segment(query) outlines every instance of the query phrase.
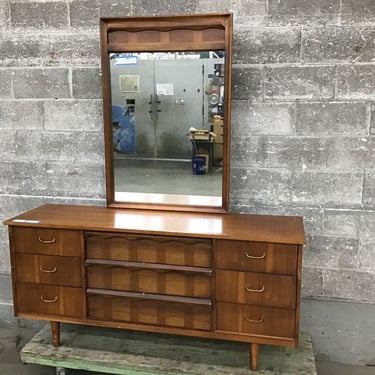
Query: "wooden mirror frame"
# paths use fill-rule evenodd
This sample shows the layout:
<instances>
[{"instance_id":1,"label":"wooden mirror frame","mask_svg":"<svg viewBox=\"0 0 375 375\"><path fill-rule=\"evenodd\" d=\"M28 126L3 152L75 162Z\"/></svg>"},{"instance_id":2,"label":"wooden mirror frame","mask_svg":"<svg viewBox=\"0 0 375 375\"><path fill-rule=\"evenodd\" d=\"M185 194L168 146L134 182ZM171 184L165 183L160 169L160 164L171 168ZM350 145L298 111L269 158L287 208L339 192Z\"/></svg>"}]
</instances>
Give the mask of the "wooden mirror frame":
<instances>
[{"instance_id":1,"label":"wooden mirror frame","mask_svg":"<svg viewBox=\"0 0 375 375\"><path fill-rule=\"evenodd\" d=\"M138 17L106 18L100 18L100 38L102 77L103 111L105 147L106 182L107 207L200 212L228 212L229 204L230 141L231 97L231 75L233 20L232 14L228 13L217 14L183 15ZM115 192L113 158L111 79L110 72L109 53L124 52L207 51L210 50L225 50L224 73L224 85L225 89L224 102L223 135L222 206L207 206L166 204L138 203L122 201L115 201Z\"/></svg>"}]
</instances>

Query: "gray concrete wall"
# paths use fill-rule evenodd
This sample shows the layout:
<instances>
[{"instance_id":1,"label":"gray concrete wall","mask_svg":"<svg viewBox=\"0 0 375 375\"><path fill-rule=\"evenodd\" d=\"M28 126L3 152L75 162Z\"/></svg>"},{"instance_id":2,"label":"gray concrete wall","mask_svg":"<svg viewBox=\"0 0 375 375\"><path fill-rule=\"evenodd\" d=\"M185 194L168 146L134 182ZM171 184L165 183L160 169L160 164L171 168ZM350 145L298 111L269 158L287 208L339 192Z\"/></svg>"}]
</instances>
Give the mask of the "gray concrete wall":
<instances>
[{"instance_id":1,"label":"gray concrete wall","mask_svg":"<svg viewBox=\"0 0 375 375\"><path fill-rule=\"evenodd\" d=\"M46 202L63 202L105 205L105 196L99 53L98 18L103 16L230 11L234 13L233 116L232 128L231 207L232 212L302 215L305 220L307 243L304 254L303 296L321 306L320 300L350 301L341 303L348 312L351 306L368 306L367 312L375 307L375 120L375 2L371 0L166 0L154 1L132 0L11 0L1 0L0 5L0 220L4 219ZM6 227L0 227L0 311L6 315L10 310L9 275L10 271ZM358 347L358 361L365 363L371 361L369 349ZM314 315L301 321L305 331L314 331ZM341 358L355 361L355 355L347 356L342 346ZM319 345L325 349L324 339L319 335ZM343 330L346 323L343 315Z\"/></svg>"}]
</instances>

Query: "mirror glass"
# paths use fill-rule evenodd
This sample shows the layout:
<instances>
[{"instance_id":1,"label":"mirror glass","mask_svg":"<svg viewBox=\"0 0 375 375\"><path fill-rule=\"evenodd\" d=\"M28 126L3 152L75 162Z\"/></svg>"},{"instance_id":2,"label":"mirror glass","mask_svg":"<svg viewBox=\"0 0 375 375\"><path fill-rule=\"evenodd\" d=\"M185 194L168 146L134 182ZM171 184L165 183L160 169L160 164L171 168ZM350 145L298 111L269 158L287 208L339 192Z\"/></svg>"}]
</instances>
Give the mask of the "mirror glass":
<instances>
[{"instance_id":1,"label":"mirror glass","mask_svg":"<svg viewBox=\"0 0 375 375\"><path fill-rule=\"evenodd\" d=\"M223 190L223 145L224 87L224 66L225 54L224 50L205 50L207 51L133 52L113 52L108 55L110 72L112 117L114 196L116 202L135 202L178 205L221 207Z\"/></svg>"}]
</instances>

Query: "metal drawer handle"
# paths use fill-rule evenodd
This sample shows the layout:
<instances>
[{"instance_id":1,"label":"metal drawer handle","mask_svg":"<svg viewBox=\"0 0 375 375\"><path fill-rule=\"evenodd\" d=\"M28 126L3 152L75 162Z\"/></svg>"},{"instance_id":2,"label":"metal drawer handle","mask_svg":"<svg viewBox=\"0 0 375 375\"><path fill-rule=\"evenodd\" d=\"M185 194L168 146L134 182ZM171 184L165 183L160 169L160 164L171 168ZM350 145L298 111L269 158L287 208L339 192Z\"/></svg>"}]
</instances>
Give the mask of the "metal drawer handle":
<instances>
[{"instance_id":1,"label":"metal drawer handle","mask_svg":"<svg viewBox=\"0 0 375 375\"><path fill-rule=\"evenodd\" d=\"M249 288L246 284L245 286L245 290L248 292L261 293L265 290L264 284L262 287L263 288L257 289L253 289Z\"/></svg>"},{"instance_id":2,"label":"metal drawer handle","mask_svg":"<svg viewBox=\"0 0 375 375\"><path fill-rule=\"evenodd\" d=\"M265 251L261 256L253 256L247 253L249 252L245 251L245 254L246 258L251 259L264 259L266 255Z\"/></svg>"},{"instance_id":3,"label":"metal drawer handle","mask_svg":"<svg viewBox=\"0 0 375 375\"><path fill-rule=\"evenodd\" d=\"M253 323L263 323L264 321L264 315L258 320L254 320L250 319L246 314L244 317L244 319L247 321Z\"/></svg>"},{"instance_id":4,"label":"metal drawer handle","mask_svg":"<svg viewBox=\"0 0 375 375\"><path fill-rule=\"evenodd\" d=\"M44 268L41 266L39 268L41 272L46 273L55 273L57 271L57 267L56 266L52 269L49 270Z\"/></svg>"},{"instance_id":5,"label":"metal drawer handle","mask_svg":"<svg viewBox=\"0 0 375 375\"><path fill-rule=\"evenodd\" d=\"M52 299L48 299L44 298L41 294L40 299L41 301L45 303L53 303L57 301L58 299L58 297L56 296Z\"/></svg>"},{"instance_id":6,"label":"metal drawer handle","mask_svg":"<svg viewBox=\"0 0 375 375\"><path fill-rule=\"evenodd\" d=\"M51 244L56 242L56 238L54 238L51 240L44 240L39 236L38 238L39 242L43 243L44 244Z\"/></svg>"}]
</instances>

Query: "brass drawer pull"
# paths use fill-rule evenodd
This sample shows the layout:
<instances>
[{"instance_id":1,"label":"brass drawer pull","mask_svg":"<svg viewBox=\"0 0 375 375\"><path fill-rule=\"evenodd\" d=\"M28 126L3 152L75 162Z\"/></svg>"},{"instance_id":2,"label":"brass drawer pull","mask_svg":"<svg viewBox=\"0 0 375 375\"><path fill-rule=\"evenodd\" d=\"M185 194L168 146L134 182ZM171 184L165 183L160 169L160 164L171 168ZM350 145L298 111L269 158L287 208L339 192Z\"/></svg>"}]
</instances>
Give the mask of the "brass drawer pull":
<instances>
[{"instance_id":1,"label":"brass drawer pull","mask_svg":"<svg viewBox=\"0 0 375 375\"><path fill-rule=\"evenodd\" d=\"M264 259L266 255L265 251L261 256L253 256L247 253L249 252L245 251L245 254L246 258L251 259Z\"/></svg>"},{"instance_id":2,"label":"brass drawer pull","mask_svg":"<svg viewBox=\"0 0 375 375\"><path fill-rule=\"evenodd\" d=\"M265 289L264 285L263 284L262 288L258 289L253 289L249 288L246 284L245 286L245 290L248 292L258 293L262 293Z\"/></svg>"},{"instance_id":3,"label":"brass drawer pull","mask_svg":"<svg viewBox=\"0 0 375 375\"><path fill-rule=\"evenodd\" d=\"M44 268L41 266L39 268L41 272L46 273L55 273L57 271L57 267L56 266L52 269L49 270Z\"/></svg>"},{"instance_id":4,"label":"brass drawer pull","mask_svg":"<svg viewBox=\"0 0 375 375\"><path fill-rule=\"evenodd\" d=\"M246 314L244 317L244 319L247 321L251 323L263 323L264 321L264 316L263 316L258 320L254 320L250 319Z\"/></svg>"},{"instance_id":5,"label":"brass drawer pull","mask_svg":"<svg viewBox=\"0 0 375 375\"><path fill-rule=\"evenodd\" d=\"M40 299L41 301L45 303L53 303L57 301L58 299L58 297L56 296L52 299L48 299L44 298L41 294Z\"/></svg>"},{"instance_id":6,"label":"brass drawer pull","mask_svg":"<svg viewBox=\"0 0 375 375\"><path fill-rule=\"evenodd\" d=\"M56 242L56 238L54 238L50 240L44 240L39 236L38 238L39 242L43 243L44 244L52 244Z\"/></svg>"}]
</instances>

